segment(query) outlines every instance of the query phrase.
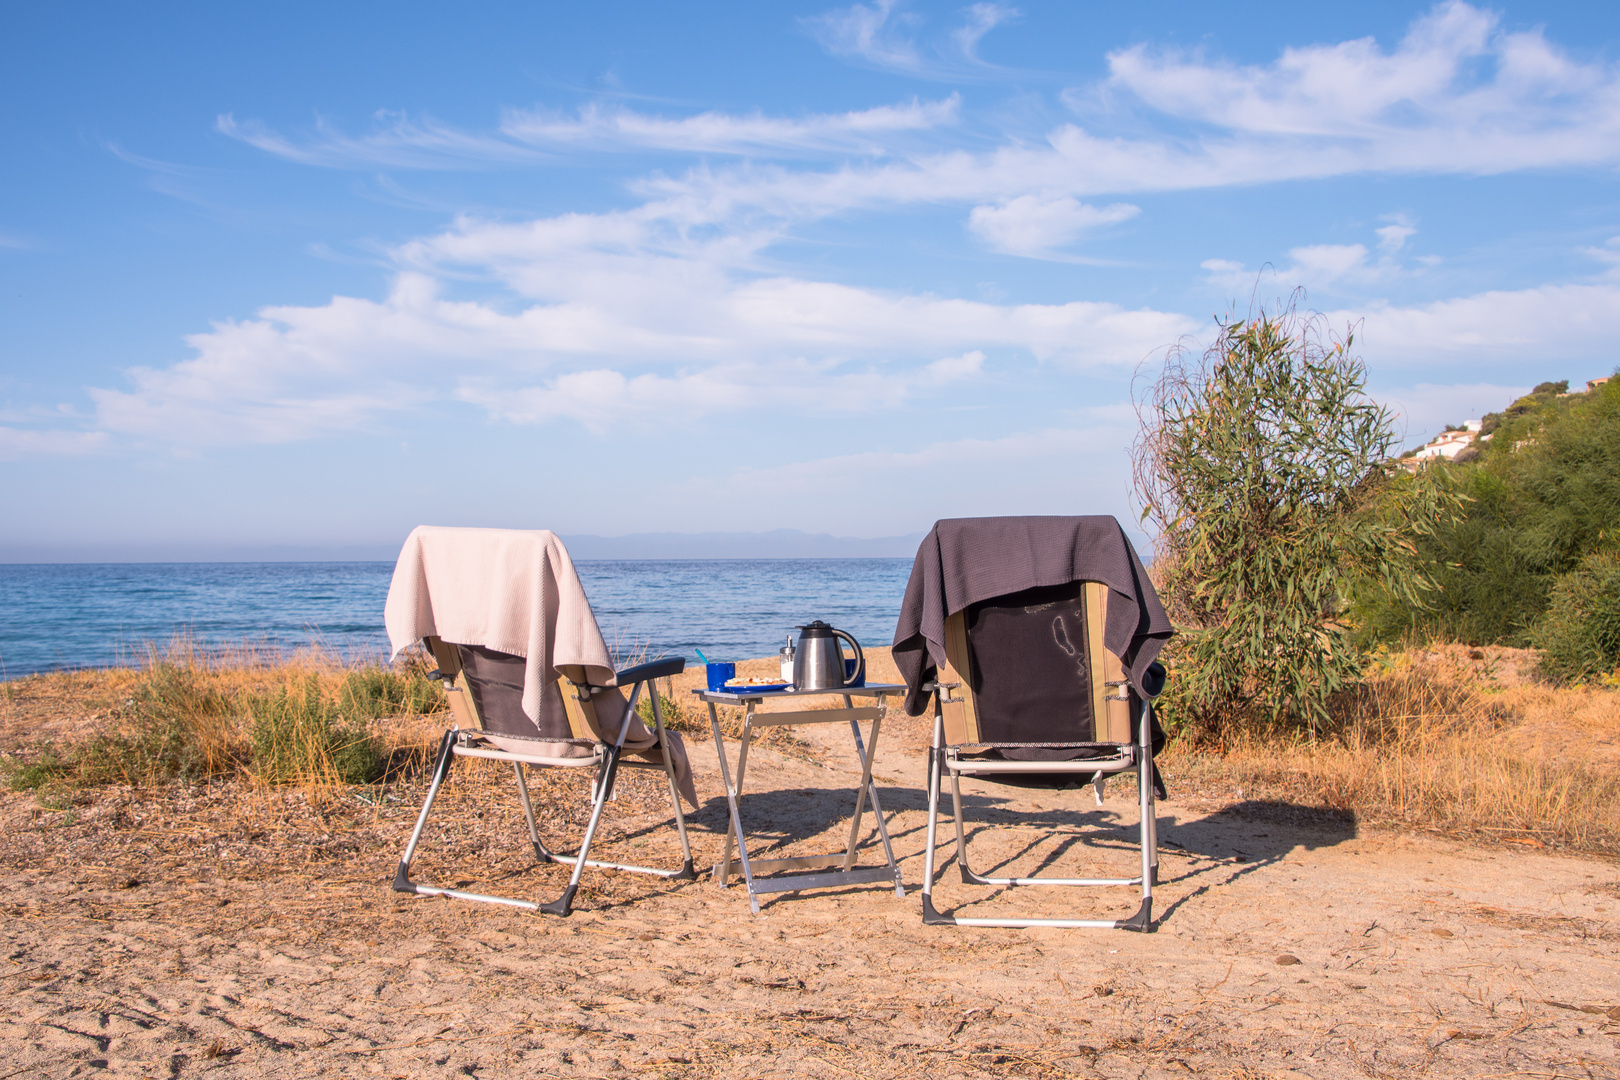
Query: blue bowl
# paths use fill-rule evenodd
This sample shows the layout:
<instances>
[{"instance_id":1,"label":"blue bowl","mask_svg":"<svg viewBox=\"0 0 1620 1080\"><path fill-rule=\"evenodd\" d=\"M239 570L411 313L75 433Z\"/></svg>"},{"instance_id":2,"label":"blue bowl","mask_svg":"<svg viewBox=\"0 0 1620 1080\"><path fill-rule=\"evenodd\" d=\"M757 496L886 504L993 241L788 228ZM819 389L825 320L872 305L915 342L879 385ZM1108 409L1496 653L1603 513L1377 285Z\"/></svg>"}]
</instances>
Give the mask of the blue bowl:
<instances>
[{"instance_id":1,"label":"blue bowl","mask_svg":"<svg viewBox=\"0 0 1620 1080\"><path fill-rule=\"evenodd\" d=\"M709 662L706 667L707 689L711 691L724 691L726 682L736 676L736 663Z\"/></svg>"}]
</instances>

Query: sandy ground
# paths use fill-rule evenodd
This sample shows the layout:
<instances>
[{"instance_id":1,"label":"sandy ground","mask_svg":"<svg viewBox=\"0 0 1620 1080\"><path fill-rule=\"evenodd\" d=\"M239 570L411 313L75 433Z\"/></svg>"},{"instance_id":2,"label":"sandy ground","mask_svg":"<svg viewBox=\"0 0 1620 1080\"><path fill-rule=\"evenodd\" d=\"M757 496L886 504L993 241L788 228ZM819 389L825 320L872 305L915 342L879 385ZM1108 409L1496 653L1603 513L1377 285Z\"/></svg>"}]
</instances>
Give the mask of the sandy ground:
<instances>
[{"instance_id":1,"label":"sandy ground","mask_svg":"<svg viewBox=\"0 0 1620 1080\"><path fill-rule=\"evenodd\" d=\"M1350 817L1246 799L1237 791L1177 789L1159 811L1163 858L1154 932L960 929L921 924L925 721L891 716L880 738L878 774L908 896L875 886L772 896L754 917L740 888L591 872L569 920L387 890L422 789L414 783L320 800L233 784L183 792L96 791L65 810L43 810L28 793L0 796L0 911L4 911L0 1077L145 1076L909 1077L913 1076L1294 1077L1620 1077L1620 872L1609 862L1360 829ZM966 783L979 868L1129 874L1135 807L1122 784L1099 809L1088 791L1058 793ZM566 870L528 855L510 774L478 764L453 777L417 862L417 877L547 901L560 892ZM847 830L855 768L846 725L798 727L797 741L754 750L743 811L760 854L833 851ZM1028 888L1000 892L964 885L948 860L934 893L941 908L1116 918L1135 911L1133 890ZM603 854L672 866L678 854L657 775L636 772L610 806ZM726 818L712 743L689 735L703 807L691 820L700 863L718 859ZM552 771L537 787L547 839L565 847L584 818L584 777Z\"/></svg>"}]
</instances>

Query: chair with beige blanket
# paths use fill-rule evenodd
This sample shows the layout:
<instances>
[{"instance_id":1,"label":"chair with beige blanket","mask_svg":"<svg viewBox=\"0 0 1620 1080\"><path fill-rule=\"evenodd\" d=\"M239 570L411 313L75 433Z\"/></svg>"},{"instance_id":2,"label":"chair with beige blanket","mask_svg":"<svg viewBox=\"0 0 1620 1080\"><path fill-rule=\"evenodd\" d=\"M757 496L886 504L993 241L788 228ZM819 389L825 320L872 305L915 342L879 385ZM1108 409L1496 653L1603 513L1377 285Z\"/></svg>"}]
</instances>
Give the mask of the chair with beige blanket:
<instances>
[{"instance_id":1,"label":"chair with beige blanket","mask_svg":"<svg viewBox=\"0 0 1620 1080\"><path fill-rule=\"evenodd\" d=\"M1172 631L1144 570L1114 518L961 518L938 522L919 550L902 606L893 655L908 685L907 710L917 716L933 701L934 733L928 766L928 815L922 901L925 923L970 926L1150 929L1157 864L1154 752L1164 737L1153 720L1151 701L1164 687L1164 670L1154 658ZM1110 775L1135 773L1139 870L1127 875L1085 877L984 875L970 867L961 786L964 775L983 782L1064 789L1093 785L1099 806ZM1141 905L1126 919L998 917L971 917L940 913L932 904L940 791L948 774L955 819L956 854L963 883L1007 888L1034 885L1140 887ZM1064 842L1046 856L1052 859L1073 845Z\"/></svg>"},{"instance_id":2,"label":"chair with beige blanket","mask_svg":"<svg viewBox=\"0 0 1620 1080\"><path fill-rule=\"evenodd\" d=\"M392 885L396 891L509 905L568 916L585 866L646 873L674 880L696 880L680 797L698 806L680 735L666 730L653 680L682 672L685 660L679 656L616 670L572 564L561 542L550 532L422 527L410 534L396 566L384 616L395 653L418 640L433 655L454 722L441 741L429 789ZM530 843L539 862L569 864L573 870L562 896L548 903L469 892L413 881L409 873L431 811L455 760L476 757L512 765ZM683 860L677 869L663 869L591 860L588 855L621 767L653 768L665 773ZM594 768L590 814L577 855L558 854L543 844L525 773L531 767ZM653 727L644 726L636 710L645 691Z\"/></svg>"}]
</instances>

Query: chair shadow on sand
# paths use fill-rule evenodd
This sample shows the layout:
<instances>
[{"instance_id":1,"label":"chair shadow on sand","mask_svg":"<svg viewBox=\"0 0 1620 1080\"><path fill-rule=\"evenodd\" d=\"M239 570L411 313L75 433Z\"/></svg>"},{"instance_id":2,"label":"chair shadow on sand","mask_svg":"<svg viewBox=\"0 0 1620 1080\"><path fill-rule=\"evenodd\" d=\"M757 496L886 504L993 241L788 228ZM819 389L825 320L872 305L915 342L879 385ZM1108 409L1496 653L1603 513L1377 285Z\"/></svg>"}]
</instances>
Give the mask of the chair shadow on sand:
<instances>
[{"instance_id":1,"label":"chair shadow on sand","mask_svg":"<svg viewBox=\"0 0 1620 1080\"><path fill-rule=\"evenodd\" d=\"M1354 811L1319 808L1281 800L1248 799L1191 821L1176 821L1174 801L1160 806L1159 844L1173 859L1160 863L1161 886L1194 886L1156 914L1156 926L1171 920L1184 905L1278 863L1299 848L1311 851L1338 845L1359 835ZM1032 876L1062 866L1128 864L1136 850L1134 807L1117 794L1095 807L1088 791L1020 788L1014 797L963 792L969 850L987 863L978 872L998 875L1016 864L1020 874ZM744 794L739 805L749 834L751 854L777 853L798 843L824 836L830 849L842 846L854 797L847 787L799 788ZM900 823L894 817L901 811L926 812L927 791L909 786L882 787L880 791L893 842L898 860L907 870L907 893L919 887L922 851L910 845L926 830L923 821ZM975 837L1006 828L1031 830L1028 838L987 858L974 844ZM714 797L693 818L716 834L730 826L724 798ZM863 855L880 854L870 817L864 823L859 849ZM1071 805L1029 808L1013 804L1041 799L1043 794ZM954 855L954 836L941 835L940 856ZM974 903L1006 894L1004 888Z\"/></svg>"}]
</instances>

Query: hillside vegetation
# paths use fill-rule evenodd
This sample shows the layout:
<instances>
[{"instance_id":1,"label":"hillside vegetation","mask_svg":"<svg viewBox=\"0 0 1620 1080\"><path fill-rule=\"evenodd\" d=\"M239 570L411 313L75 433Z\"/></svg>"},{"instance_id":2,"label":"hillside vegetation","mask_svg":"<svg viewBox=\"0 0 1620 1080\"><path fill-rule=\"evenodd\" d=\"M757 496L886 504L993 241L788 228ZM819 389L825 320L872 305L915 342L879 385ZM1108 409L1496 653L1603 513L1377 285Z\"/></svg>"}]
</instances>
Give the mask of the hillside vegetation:
<instances>
[{"instance_id":1,"label":"hillside vegetation","mask_svg":"<svg viewBox=\"0 0 1620 1080\"><path fill-rule=\"evenodd\" d=\"M1363 586L1352 613L1360 645L1439 639L1543 649L1545 674L1553 679L1578 680L1611 672L1620 661L1620 380L1584 393L1562 394L1560 384L1545 384L1483 423L1484 437L1453 461L1425 466L1464 499L1460 513L1410 540L1438 588L1417 603L1370 582Z\"/></svg>"}]
</instances>

